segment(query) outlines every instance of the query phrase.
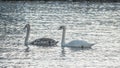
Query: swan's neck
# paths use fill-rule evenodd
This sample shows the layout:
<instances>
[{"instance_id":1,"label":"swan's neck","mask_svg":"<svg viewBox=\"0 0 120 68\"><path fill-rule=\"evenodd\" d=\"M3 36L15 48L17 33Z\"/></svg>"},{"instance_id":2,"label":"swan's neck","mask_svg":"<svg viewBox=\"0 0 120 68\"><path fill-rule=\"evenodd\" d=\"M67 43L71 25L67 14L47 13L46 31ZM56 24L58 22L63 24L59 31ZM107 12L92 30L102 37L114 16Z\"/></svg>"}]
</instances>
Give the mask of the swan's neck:
<instances>
[{"instance_id":1,"label":"swan's neck","mask_svg":"<svg viewBox=\"0 0 120 68\"><path fill-rule=\"evenodd\" d=\"M27 27L26 25L27 31L25 39L25 45L26 47L28 45L28 41L30 33L30 25L28 25Z\"/></svg>"},{"instance_id":2,"label":"swan's neck","mask_svg":"<svg viewBox=\"0 0 120 68\"><path fill-rule=\"evenodd\" d=\"M65 36L66 28L63 29L62 37L61 46L64 46L65 44Z\"/></svg>"},{"instance_id":3,"label":"swan's neck","mask_svg":"<svg viewBox=\"0 0 120 68\"><path fill-rule=\"evenodd\" d=\"M4 24L5 28L4 26L5 29L4 36L6 36L7 28L7 24L6 23Z\"/></svg>"}]
</instances>

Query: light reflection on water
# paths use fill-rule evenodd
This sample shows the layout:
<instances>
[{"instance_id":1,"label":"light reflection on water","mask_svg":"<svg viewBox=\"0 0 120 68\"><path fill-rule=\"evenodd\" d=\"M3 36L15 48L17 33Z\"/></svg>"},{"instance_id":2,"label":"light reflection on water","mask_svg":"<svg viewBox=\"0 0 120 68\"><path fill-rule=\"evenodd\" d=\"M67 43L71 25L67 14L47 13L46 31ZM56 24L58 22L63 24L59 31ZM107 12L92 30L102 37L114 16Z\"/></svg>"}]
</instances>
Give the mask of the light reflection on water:
<instances>
[{"instance_id":1,"label":"light reflection on water","mask_svg":"<svg viewBox=\"0 0 120 68\"><path fill-rule=\"evenodd\" d=\"M46 3L36 2L5 2L1 2L0 5L1 12L0 13L0 17L1 25L5 25L2 23L8 23L7 26L7 35L4 37L0 36L0 47L0 67L15 68L49 68L64 68L78 68L82 67L87 68L87 67L98 68L115 68L120 67L119 65L120 61L120 54L119 56L120 50L120 34L120 25L119 21L120 11L119 3L91 3L87 4L86 2L84 3L76 3L50 2ZM26 23L30 23L31 25L31 30L30 41L37 38L46 37L52 38L59 41L58 46L54 47L40 47L29 45L31 49L27 49L24 45L24 41L25 33L26 32L22 31L23 28ZM67 25L66 42L68 42L75 39L82 39L91 42L93 42L98 43L90 49L69 48L61 49L60 44L62 32L57 30L60 25ZM4 29L3 28L0 35L3 34Z\"/></svg>"}]
</instances>

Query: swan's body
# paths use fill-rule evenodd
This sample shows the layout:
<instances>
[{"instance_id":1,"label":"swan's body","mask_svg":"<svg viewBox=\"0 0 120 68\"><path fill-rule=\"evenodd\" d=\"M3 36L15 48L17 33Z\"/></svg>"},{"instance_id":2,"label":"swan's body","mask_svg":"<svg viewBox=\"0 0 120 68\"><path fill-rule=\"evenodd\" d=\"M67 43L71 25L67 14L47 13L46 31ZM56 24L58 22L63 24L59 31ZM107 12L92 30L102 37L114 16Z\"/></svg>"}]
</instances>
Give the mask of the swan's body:
<instances>
[{"instance_id":1,"label":"swan's body","mask_svg":"<svg viewBox=\"0 0 120 68\"><path fill-rule=\"evenodd\" d=\"M94 45L95 44L91 44L83 40L74 40L62 46L67 47L77 47L84 48L88 48Z\"/></svg>"},{"instance_id":2,"label":"swan's body","mask_svg":"<svg viewBox=\"0 0 120 68\"><path fill-rule=\"evenodd\" d=\"M30 44L34 45L43 46L53 46L57 44L57 41L54 40L49 38L39 38L41 39L37 39L31 42Z\"/></svg>"},{"instance_id":3,"label":"swan's body","mask_svg":"<svg viewBox=\"0 0 120 68\"><path fill-rule=\"evenodd\" d=\"M30 30L30 25L28 24L26 24L24 28L24 29L27 28L27 31L25 39L25 47L26 45L28 48L28 44L40 46L54 46L59 42L57 41L56 41L50 38L40 38L33 41L29 43L28 41Z\"/></svg>"},{"instance_id":4,"label":"swan's body","mask_svg":"<svg viewBox=\"0 0 120 68\"><path fill-rule=\"evenodd\" d=\"M83 40L74 40L66 44L65 41L65 33L66 29L65 26L62 26L58 29L63 29L62 39L61 46L64 47L74 47L87 48L91 48L94 44L89 43Z\"/></svg>"}]
</instances>

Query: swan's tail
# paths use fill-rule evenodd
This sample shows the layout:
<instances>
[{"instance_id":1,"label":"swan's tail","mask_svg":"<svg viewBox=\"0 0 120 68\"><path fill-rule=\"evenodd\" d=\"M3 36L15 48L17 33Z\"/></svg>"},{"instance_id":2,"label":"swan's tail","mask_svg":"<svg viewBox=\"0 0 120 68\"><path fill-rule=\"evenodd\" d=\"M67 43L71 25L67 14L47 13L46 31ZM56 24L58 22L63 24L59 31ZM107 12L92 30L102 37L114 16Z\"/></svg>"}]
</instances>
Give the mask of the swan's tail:
<instances>
[{"instance_id":1,"label":"swan's tail","mask_svg":"<svg viewBox=\"0 0 120 68\"><path fill-rule=\"evenodd\" d=\"M96 44L98 43L92 43L91 46L95 45Z\"/></svg>"},{"instance_id":2,"label":"swan's tail","mask_svg":"<svg viewBox=\"0 0 120 68\"><path fill-rule=\"evenodd\" d=\"M55 44L56 46L59 41L56 41Z\"/></svg>"}]
</instances>

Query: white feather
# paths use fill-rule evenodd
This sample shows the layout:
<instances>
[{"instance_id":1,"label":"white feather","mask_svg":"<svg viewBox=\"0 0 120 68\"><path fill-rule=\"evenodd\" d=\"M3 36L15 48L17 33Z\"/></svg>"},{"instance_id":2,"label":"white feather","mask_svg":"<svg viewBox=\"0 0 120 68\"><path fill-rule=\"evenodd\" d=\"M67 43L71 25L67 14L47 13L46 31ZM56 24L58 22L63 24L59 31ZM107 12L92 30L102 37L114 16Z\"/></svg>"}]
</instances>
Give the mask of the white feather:
<instances>
[{"instance_id":1,"label":"white feather","mask_svg":"<svg viewBox=\"0 0 120 68\"><path fill-rule=\"evenodd\" d=\"M95 44L93 44L89 43L83 40L74 40L62 46L69 47L78 47L85 48L89 48Z\"/></svg>"},{"instance_id":2,"label":"white feather","mask_svg":"<svg viewBox=\"0 0 120 68\"><path fill-rule=\"evenodd\" d=\"M74 40L66 44L65 41L65 37L66 27L64 26L60 26L59 30L60 29L63 29L62 38L61 46L64 47L76 47L85 48L89 48L93 46L95 44L89 43L87 41L81 40Z\"/></svg>"}]
</instances>

